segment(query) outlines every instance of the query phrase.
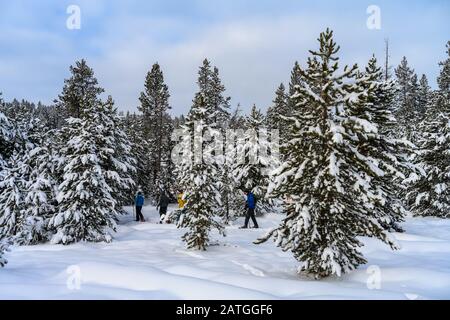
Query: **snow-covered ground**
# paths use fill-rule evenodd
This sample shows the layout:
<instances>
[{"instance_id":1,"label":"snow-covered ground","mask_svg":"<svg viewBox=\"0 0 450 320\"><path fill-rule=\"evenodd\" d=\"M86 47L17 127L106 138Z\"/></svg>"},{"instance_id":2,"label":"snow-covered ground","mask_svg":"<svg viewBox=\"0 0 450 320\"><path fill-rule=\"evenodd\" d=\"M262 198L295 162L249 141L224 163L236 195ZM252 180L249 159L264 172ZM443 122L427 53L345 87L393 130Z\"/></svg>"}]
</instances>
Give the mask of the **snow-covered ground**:
<instances>
[{"instance_id":1,"label":"snow-covered ground","mask_svg":"<svg viewBox=\"0 0 450 320\"><path fill-rule=\"evenodd\" d=\"M387 247L375 240L365 239L366 247L362 250L370 262L358 270L339 279L329 279L317 281L299 277L296 273L296 262L289 253L284 253L271 242L257 246L251 243L266 230L238 230L239 223L227 229L227 238L218 238L218 245L210 247L208 252L187 251L180 239L183 232L172 225L159 225L156 210L148 206L143 212L150 222L142 224L134 223L132 215L123 217L114 241L110 244L98 244L86 243L69 246L49 245L15 248L7 256L9 263L6 268L0 269L0 299L450 299L450 221L434 219L408 219L404 226L406 233L395 235L403 249L393 252ZM276 225L281 218L275 214L260 220L261 226L266 229Z\"/></svg>"}]
</instances>

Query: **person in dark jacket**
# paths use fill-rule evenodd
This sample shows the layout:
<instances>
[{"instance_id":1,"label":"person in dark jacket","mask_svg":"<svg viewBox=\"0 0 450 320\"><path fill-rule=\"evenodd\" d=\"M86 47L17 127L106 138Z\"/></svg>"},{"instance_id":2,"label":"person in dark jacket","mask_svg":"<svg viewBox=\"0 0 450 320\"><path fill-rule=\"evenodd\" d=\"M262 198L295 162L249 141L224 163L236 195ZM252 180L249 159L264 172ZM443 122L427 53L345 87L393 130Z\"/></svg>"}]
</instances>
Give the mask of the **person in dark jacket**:
<instances>
[{"instance_id":1,"label":"person in dark jacket","mask_svg":"<svg viewBox=\"0 0 450 320\"><path fill-rule=\"evenodd\" d=\"M138 192L136 198L135 197L136 215L136 222L146 222L142 213L142 209L144 205L145 200L143 195L142 192Z\"/></svg>"},{"instance_id":2,"label":"person in dark jacket","mask_svg":"<svg viewBox=\"0 0 450 320\"><path fill-rule=\"evenodd\" d=\"M170 204L170 199L166 192L164 191L162 191L158 204L157 209L159 209L159 213L161 218L161 222L159 223L162 223L163 218L166 216L169 204Z\"/></svg>"},{"instance_id":3,"label":"person in dark jacket","mask_svg":"<svg viewBox=\"0 0 450 320\"><path fill-rule=\"evenodd\" d=\"M256 203L256 199L254 194L250 191L246 191L245 193L247 198L246 203L246 210L247 210L246 214L245 225L241 228L243 229L247 229L251 218L255 229L259 228L255 215Z\"/></svg>"}]
</instances>

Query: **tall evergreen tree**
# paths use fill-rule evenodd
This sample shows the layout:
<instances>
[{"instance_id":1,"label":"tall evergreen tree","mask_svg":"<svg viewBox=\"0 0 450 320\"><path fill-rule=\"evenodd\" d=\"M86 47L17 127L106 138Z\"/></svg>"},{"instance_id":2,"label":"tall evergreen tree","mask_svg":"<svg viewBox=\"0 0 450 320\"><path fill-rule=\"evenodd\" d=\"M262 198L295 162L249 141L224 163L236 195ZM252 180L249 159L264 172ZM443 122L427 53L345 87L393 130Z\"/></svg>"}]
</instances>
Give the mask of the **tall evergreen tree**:
<instances>
[{"instance_id":1,"label":"tall evergreen tree","mask_svg":"<svg viewBox=\"0 0 450 320\"><path fill-rule=\"evenodd\" d=\"M219 190L221 195L222 205L218 207L218 214L228 223L235 218L242 215L243 209L245 205L245 198L243 192L239 189L240 185L236 181L233 174L233 170L236 165L237 157L237 145L243 136L245 127L245 119L239 104L231 115L225 136L224 156L222 161L219 166L220 177L219 182Z\"/></svg>"},{"instance_id":2,"label":"tall evergreen tree","mask_svg":"<svg viewBox=\"0 0 450 320\"><path fill-rule=\"evenodd\" d=\"M63 180L58 189L58 212L50 219L50 226L55 229L56 233L52 240L53 243L69 244L80 241L107 242L111 241L111 229L115 229L115 219L118 214L117 203L112 194L112 188L108 185L103 160L107 152L103 135L106 133L103 126L98 124L95 120L95 115L105 111L97 105L91 105L91 112L85 112L86 116L82 119L78 118L69 118L62 132L65 145L61 151L65 160L62 170ZM108 146L110 148L114 148L113 144Z\"/></svg>"},{"instance_id":3,"label":"tall evergreen tree","mask_svg":"<svg viewBox=\"0 0 450 320\"><path fill-rule=\"evenodd\" d=\"M9 115L10 123L10 133L9 150L12 154L3 173L4 179L0 181L0 229L4 236L11 238L14 242L19 243L23 238L24 228L26 224L26 216L24 200L27 190L27 185L29 181L32 169L29 162L31 156L31 152L37 143L30 138L37 128L38 120L33 118L34 105L26 101L14 100L5 106L5 111Z\"/></svg>"},{"instance_id":4,"label":"tall evergreen tree","mask_svg":"<svg viewBox=\"0 0 450 320\"><path fill-rule=\"evenodd\" d=\"M411 99L411 85L412 79L414 75L414 70L410 68L406 57L404 57L399 65L395 70L396 75L400 93L399 96L400 102L399 109L407 109L410 104Z\"/></svg>"},{"instance_id":5,"label":"tall evergreen tree","mask_svg":"<svg viewBox=\"0 0 450 320\"><path fill-rule=\"evenodd\" d=\"M259 109L254 105L249 116L246 119L246 131L238 142L237 149L237 158L233 170L233 174L235 181L234 185L238 186L238 188L244 191L251 191L255 196L257 200L257 213L263 214L268 212L272 207L273 203L272 199L266 199L267 189L270 182L270 174L278 165L278 160L273 153L274 149L271 143L268 130L264 126L265 118Z\"/></svg>"},{"instance_id":6,"label":"tall evergreen tree","mask_svg":"<svg viewBox=\"0 0 450 320\"><path fill-rule=\"evenodd\" d=\"M414 74L411 80L411 104L414 111L414 114L416 123L420 123L422 120L424 116L424 109L421 105L420 102L421 98L420 100L421 85L419 80L417 74Z\"/></svg>"},{"instance_id":7,"label":"tall evergreen tree","mask_svg":"<svg viewBox=\"0 0 450 320\"><path fill-rule=\"evenodd\" d=\"M94 72L87 64L86 60L82 59L81 61L77 61L75 65L70 67L71 77L64 81L64 86L61 94L55 102L57 108L60 114L65 118L73 117L76 118L81 118L86 111L87 106L91 104L94 100L99 103L99 97L104 91L104 89L98 86L98 80L94 77Z\"/></svg>"},{"instance_id":8,"label":"tall evergreen tree","mask_svg":"<svg viewBox=\"0 0 450 320\"><path fill-rule=\"evenodd\" d=\"M171 158L172 151L175 145L174 141L172 141L172 134L175 129L174 122L172 118L168 113L165 117L165 121L164 132L165 130L164 138L167 139L167 142L163 143L161 163L161 172L159 182L160 186L165 190L170 193L171 190L173 190L177 183L175 173L174 175L175 167Z\"/></svg>"},{"instance_id":9,"label":"tall evergreen tree","mask_svg":"<svg viewBox=\"0 0 450 320\"><path fill-rule=\"evenodd\" d=\"M210 242L210 232L212 228L218 229L220 233L224 231L223 227L220 222L216 219L214 210L220 205L220 196L216 182L217 172L217 167L214 152L215 146L208 141L207 137L214 137L220 134L210 118L216 115L209 112L208 103L205 96L199 92L194 100L194 104L182 128L184 132L181 148L183 155L177 165L176 171L180 185L184 192L187 202L184 208L184 212L178 224L179 228L188 228L188 232L182 237L189 249L205 250Z\"/></svg>"},{"instance_id":10,"label":"tall evergreen tree","mask_svg":"<svg viewBox=\"0 0 450 320\"><path fill-rule=\"evenodd\" d=\"M424 115L419 108L419 85L417 76L414 71L414 70L409 67L406 57L403 58L400 64L395 70L397 81L399 88L397 101L398 101L397 111L398 125L398 135L405 138L413 143L417 143L418 138L418 125Z\"/></svg>"},{"instance_id":11,"label":"tall evergreen tree","mask_svg":"<svg viewBox=\"0 0 450 320\"><path fill-rule=\"evenodd\" d=\"M434 216L444 218L450 218L450 41L447 45L447 49L448 58L444 61L440 63L441 71L438 80L439 87L436 93L436 97L432 106L427 109L426 117L423 123L424 132L419 155L417 160L422 166L425 172L414 181L409 192L408 197L413 204L412 209L415 215L426 216Z\"/></svg>"},{"instance_id":12,"label":"tall evergreen tree","mask_svg":"<svg viewBox=\"0 0 450 320\"><path fill-rule=\"evenodd\" d=\"M27 143L29 142L28 135L29 131L32 129L36 122L34 115L34 104L28 102L23 100L21 101L14 99L12 102L4 104L4 108L5 114L9 121L10 125L10 134L9 145L6 151L10 156L15 152L22 153L27 147L28 149Z\"/></svg>"},{"instance_id":13,"label":"tall evergreen tree","mask_svg":"<svg viewBox=\"0 0 450 320\"><path fill-rule=\"evenodd\" d=\"M148 185L144 189L155 200L159 193L159 189L168 185L171 173L167 171L167 160L169 156L170 140L171 134L173 130L172 124L172 120L168 114L168 110L170 110L169 100L170 96L168 87L165 83L163 73L158 63L153 65L152 69L147 75L145 83L145 88L141 95L140 100L141 104L139 108L143 115L143 139L142 143L145 149L145 158L140 160L145 162L145 171L142 173L147 177Z\"/></svg>"},{"instance_id":14,"label":"tall evergreen tree","mask_svg":"<svg viewBox=\"0 0 450 320\"><path fill-rule=\"evenodd\" d=\"M384 211L376 209L384 202L383 195L378 192L379 187L371 177L382 177L383 171L378 166L378 158L369 157L361 153L360 149L377 130L376 126L367 120L358 116L365 107L369 93L362 89L365 80L355 81L357 74L357 66L347 67L339 74L338 55L339 48L333 40L333 32L328 30L320 35L320 51L311 51L312 56L308 60L308 69L299 71L303 80L292 97L295 107L292 117L292 139L282 148L289 149L287 159L274 173L274 182L269 189L270 196L284 198L287 215L280 225L255 243L262 243L273 237L279 247L286 251L292 251L296 259L301 262L298 271L320 278L332 275L339 276L367 262L357 249L363 245L356 236L369 236L378 238L394 247L387 233L379 221L383 220Z\"/></svg>"},{"instance_id":15,"label":"tall evergreen tree","mask_svg":"<svg viewBox=\"0 0 450 320\"><path fill-rule=\"evenodd\" d=\"M55 210L54 203L54 187L56 183L53 170L55 161L52 155L53 143L53 132L48 130L38 119L34 119L29 122L26 129L23 125L24 130L21 135L24 140L24 147L15 153L7 175L7 186L1 190L0 197L7 200L1 202L5 211L4 217L7 221L9 235L16 244L23 245L37 244L49 240L50 234L48 227L48 220Z\"/></svg>"},{"instance_id":16,"label":"tall evergreen tree","mask_svg":"<svg viewBox=\"0 0 450 320\"><path fill-rule=\"evenodd\" d=\"M205 106L209 115L211 115L204 119L208 122L205 124L215 128L218 128L224 137L226 135L225 130L228 128L230 120L230 97L226 97L225 94L226 89L220 78L219 69L216 67L212 67L209 60L205 59L202 65L199 69L197 82L199 89L198 94L204 97ZM230 201L232 201L232 196L229 191L229 184L232 178L230 169L227 164L228 162L223 158L221 163L217 163L217 187L219 188L222 199L223 206L218 206L215 210L225 218L229 213ZM226 149L222 149L222 153L225 154Z\"/></svg>"},{"instance_id":17,"label":"tall evergreen tree","mask_svg":"<svg viewBox=\"0 0 450 320\"><path fill-rule=\"evenodd\" d=\"M212 67L209 60L205 59L202 66L200 67L198 75L198 85L200 94L204 95L208 105L209 112L215 116L207 120L217 125L221 129L225 128L230 117L230 102L231 98L224 95L226 90L220 78L218 67Z\"/></svg>"},{"instance_id":18,"label":"tall evergreen tree","mask_svg":"<svg viewBox=\"0 0 450 320\"><path fill-rule=\"evenodd\" d=\"M442 99L443 106L444 104L445 106L448 101L448 94L450 91L450 58L448 58L446 60L439 63L440 68L441 66L441 71L439 76L437 80L440 92L440 99ZM447 46L447 55L450 57L450 41L448 41Z\"/></svg>"},{"instance_id":19,"label":"tall evergreen tree","mask_svg":"<svg viewBox=\"0 0 450 320\"><path fill-rule=\"evenodd\" d=\"M133 179L136 169L136 165L137 161L134 157L131 151L132 147L132 143L122 128L120 119L114 106L114 102L110 96L104 106L105 113L99 113L97 121L104 124L106 131L110 140L104 139L105 147L108 148L112 145L114 149L107 150L104 160L106 172L106 181L112 189L112 195L120 206L130 203L135 198L133 196L136 183Z\"/></svg>"},{"instance_id":20,"label":"tall evergreen tree","mask_svg":"<svg viewBox=\"0 0 450 320\"><path fill-rule=\"evenodd\" d=\"M268 129L273 130L279 130L280 134L280 137L282 141L288 140L285 134L287 130L286 129L287 122L282 117L288 114L288 96L283 82L278 88L275 95L276 95L272 106L268 108L267 115L267 125Z\"/></svg>"},{"instance_id":21,"label":"tall evergreen tree","mask_svg":"<svg viewBox=\"0 0 450 320\"><path fill-rule=\"evenodd\" d=\"M408 161L413 151L413 145L403 139L397 139L394 133L397 123L395 116L395 101L397 90L394 81L386 80L382 68L378 67L376 58L372 57L360 77L361 90L367 93L366 101L362 108L354 109L352 115L368 123L372 123L377 129L365 138L360 137L361 142L358 150L365 156L375 160L383 174L371 178L378 194L382 195L383 202L373 207L374 211L379 210L380 224L388 230L402 231L398 223L402 222L407 211L403 204L402 197L405 193L404 182L408 175L415 172L415 167Z\"/></svg>"},{"instance_id":22,"label":"tall evergreen tree","mask_svg":"<svg viewBox=\"0 0 450 320\"><path fill-rule=\"evenodd\" d=\"M291 113L295 108L295 99L293 99L293 97L297 91L297 86L298 86L302 85L303 79L302 80L301 69L300 64L296 61L293 68L291 72L291 76L289 85L288 100L288 109ZM290 116L292 114L287 112L286 116Z\"/></svg>"},{"instance_id":23,"label":"tall evergreen tree","mask_svg":"<svg viewBox=\"0 0 450 320\"><path fill-rule=\"evenodd\" d=\"M55 174L55 170L57 162L54 152L55 145L53 144L55 132L47 129L46 125L37 125L30 138L35 142L24 161L30 170L25 187L24 208L24 215L25 219L22 232L16 242L20 244L31 245L48 241L51 239L52 231L48 226L50 218L56 213L56 189L57 183Z\"/></svg>"},{"instance_id":24,"label":"tall evergreen tree","mask_svg":"<svg viewBox=\"0 0 450 320\"><path fill-rule=\"evenodd\" d=\"M212 106L214 111L216 111L216 118L214 119L219 128L224 129L226 128L230 119L230 102L231 98L224 96L226 89L221 80L218 67L214 67L212 72L211 79L211 89L210 96L207 98Z\"/></svg>"},{"instance_id":25,"label":"tall evergreen tree","mask_svg":"<svg viewBox=\"0 0 450 320\"><path fill-rule=\"evenodd\" d=\"M19 102L15 99L9 108L17 108L9 112L13 118L12 126L13 130L14 142L13 155L9 164L4 171L4 178L0 183L0 228L5 236L10 238L17 244L33 244L43 240L45 231L44 232L47 215L41 213L46 212L46 205L42 202L33 202L32 200L38 198L42 199L46 196L36 189L38 184L42 184L45 178L38 173L39 169L37 163L37 155L42 148L43 139L38 138L47 132L46 128L41 126L39 120L33 117L33 107L27 102Z\"/></svg>"},{"instance_id":26,"label":"tall evergreen tree","mask_svg":"<svg viewBox=\"0 0 450 320\"><path fill-rule=\"evenodd\" d=\"M50 218L49 226L54 229L56 233L52 238L52 242L66 244L81 241L111 241L111 231L115 229L115 220L120 211L120 199L123 189L128 189L131 182L128 170L132 168L132 164L125 162L120 150L126 150L118 136L119 129L115 125L115 112L111 98L106 102L102 102L98 96L92 93L104 92L101 88L94 90L90 87L93 83L97 84L97 80L93 76L93 72L89 73L90 81L78 76L78 69L70 68L74 73L71 78L75 83L79 78L81 82L72 85L79 89L79 93L83 95L76 98L83 103L79 105L79 118L69 118L66 125L61 129L61 138L62 144L60 152L62 159L60 169L62 177L57 193L58 212ZM65 87L59 101L73 101L65 97L66 91ZM63 108L69 109L70 105L62 105ZM84 70L92 70L86 65Z\"/></svg>"},{"instance_id":27,"label":"tall evergreen tree","mask_svg":"<svg viewBox=\"0 0 450 320\"><path fill-rule=\"evenodd\" d=\"M287 143L291 138L290 134L293 130L290 127L292 123L285 118L290 117L293 113L296 108L296 102L294 98L298 86L301 86L304 80L302 79L301 70L300 64L296 61L292 70L289 84L288 91L286 98L286 105L283 109L283 91L279 88L276 94L275 105L279 105L278 110L279 119L280 121L279 130L280 143L283 144ZM282 151L282 157L285 157L284 151Z\"/></svg>"},{"instance_id":28,"label":"tall evergreen tree","mask_svg":"<svg viewBox=\"0 0 450 320\"><path fill-rule=\"evenodd\" d=\"M237 106L231 114L230 120L228 126L229 129L234 130L245 129L245 117L242 113L241 105L239 103Z\"/></svg>"},{"instance_id":29,"label":"tall evergreen tree","mask_svg":"<svg viewBox=\"0 0 450 320\"><path fill-rule=\"evenodd\" d=\"M421 78L419 83L418 98L418 106L420 113L424 116L425 116L427 108L432 101L432 90L430 86L429 85L428 80L425 74L423 74Z\"/></svg>"},{"instance_id":30,"label":"tall evergreen tree","mask_svg":"<svg viewBox=\"0 0 450 320\"><path fill-rule=\"evenodd\" d=\"M131 144L130 154L136 161L135 165L136 169L133 175L133 180L135 181L136 187L139 191L143 192L146 194L150 194L151 190L149 188L148 179L146 173L148 171L147 162L148 164L147 158L146 147L147 145L144 139L143 128L143 118L141 115L133 114L128 113L123 120L123 126L126 135Z\"/></svg>"}]
</instances>

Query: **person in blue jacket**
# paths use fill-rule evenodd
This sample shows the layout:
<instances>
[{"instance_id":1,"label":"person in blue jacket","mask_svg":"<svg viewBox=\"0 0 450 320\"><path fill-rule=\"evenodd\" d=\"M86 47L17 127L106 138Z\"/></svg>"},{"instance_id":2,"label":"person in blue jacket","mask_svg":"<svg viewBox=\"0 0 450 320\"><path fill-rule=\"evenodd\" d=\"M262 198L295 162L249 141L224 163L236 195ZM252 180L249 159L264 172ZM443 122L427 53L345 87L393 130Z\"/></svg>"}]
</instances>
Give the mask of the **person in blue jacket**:
<instances>
[{"instance_id":1,"label":"person in blue jacket","mask_svg":"<svg viewBox=\"0 0 450 320\"><path fill-rule=\"evenodd\" d=\"M143 192L138 192L136 198L135 197L136 215L136 222L146 222L142 213L142 209L144 205L144 197L142 193Z\"/></svg>"},{"instance_id":2,"label":"person in blue jacket","mask_svg":"<svg viewBox=\"0 0 450 320\"><path fill-rule=\"evenodd\" d=\"M254 194L250 191L245 191L246 196L247 198L246 203L246 207L247 211L246 214L245 225L241 228L243 229L247 229L249 224L251 218L254 225L254 228L257 229L259 228L255 215L256 203L256 199Z\"/></svg>"}]
</instances>

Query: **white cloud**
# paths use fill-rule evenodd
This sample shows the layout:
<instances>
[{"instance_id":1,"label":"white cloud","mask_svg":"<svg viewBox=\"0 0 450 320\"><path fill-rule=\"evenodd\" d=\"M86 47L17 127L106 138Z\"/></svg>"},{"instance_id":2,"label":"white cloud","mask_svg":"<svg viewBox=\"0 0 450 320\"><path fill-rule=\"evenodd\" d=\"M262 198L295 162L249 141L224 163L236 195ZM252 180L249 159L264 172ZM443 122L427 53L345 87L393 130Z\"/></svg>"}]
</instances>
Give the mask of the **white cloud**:
<instances>
[{"instance_id":1,"label":"white cloud","mask_svg":"<svg viewBox=\"0 0 450 320\"><path fill-rule=\"evenodd\" d=\"M100 46L105 55L94 61L97 73L102 82L117 98L118 104L131 110L137 105L139 92L142 88L145 74L150 68L152 63L157 61L161 63L173 96L172 101L175 113L186 112L190 106L196 89L195 83L198 67L206 56L220 68L224 82L235 103L241 102L245 108L256 102L261 107L267 107L272 99L276 87L280 82L288 79L291 68L295 60L303 58L315 40L321 27L320 19L309 16L292 16L272 20L263 18L242 21L233 21L215 25L203 30L190 26L190 33L180 41L172 43L158 43L134 31L138 29L135 21L129 23L125 21L117 22L124 26L119 37L116 32L101 40ZM154 21L140 24L140 29L163 29L169 25L168 21L164 20L159 23ZM175 29L183 29L183 24L175 22Z\"/></svg>"}]
</instances>

